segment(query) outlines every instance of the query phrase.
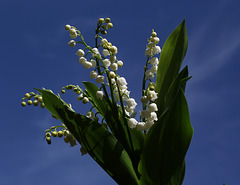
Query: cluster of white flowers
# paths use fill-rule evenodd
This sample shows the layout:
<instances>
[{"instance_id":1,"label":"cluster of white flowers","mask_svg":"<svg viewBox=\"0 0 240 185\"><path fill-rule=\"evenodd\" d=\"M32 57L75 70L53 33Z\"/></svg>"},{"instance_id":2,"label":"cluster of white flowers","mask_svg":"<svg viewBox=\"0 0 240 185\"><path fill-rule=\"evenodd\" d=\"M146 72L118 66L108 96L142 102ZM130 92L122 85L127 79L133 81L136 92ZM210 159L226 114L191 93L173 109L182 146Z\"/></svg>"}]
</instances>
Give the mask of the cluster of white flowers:
<instances>
[{"instance_id":1,"label":"cluster of white flowers","mask_svg":"<svg viewBox=\"0 0 240 185\"><path fill-rule=\"evenodd\" d=\"M130 118L128 121L128 126L131 128L135 128L136 126L138 130L147 130L151 128L151 126L155 123L153 122L158 120L156 112L158 109L157 110L157 105L154 103L152 103L148 105L148 110L142 110L141 112L141 116L144 120L145 118L145 122L139 122L135 119L134 118Z\"/></svg>"},{"instance_id":2,"label":"cluster of white flowers","mask_svg":"<svg viewBox=\"0 0 240 185\"><path fill-rule=\"evenodd\" d=\"M158 118L156 112L158 110L157 106L154 102L157 98L157 94L154 89L155 89L155 84L152 82L150 82L148 87L147 90L143 89L145 95L141 97L141 101L143 104L144 110L140 111L141 119L144 121L139 122L135 119L131 117L128 121L128 124L130 128L136 128L140 130L148 130L155 123L153 122L158 120ZM148 80L153 79L156 73L157 73L158 65L159 61L157 57L153 56L156 55L160 53L161 52L161 48L155 44L159 43L159 38L157 37L157 33L152 30L152 33L146 49L145 54L146 55L148 56L148 60L145 69L144 81ZM149 69L147 64L151 64L151 68Z\"/></svg>"},{"instance_id":3,"label":"cluster of white flowers","mask_svg":"<svg viewBox=\"0 0 240 185\"><path fill-rule=\"evenodd\" d=\"M101 88L103 88L104 92L102 90L97 91L96 94L97 99L101 99L104 97L104 93L107 93L105 86L108 85L112 90L111 98L115 100L122 105L118 107L129 116L128 124L130 128L136 128L140 130L148 130L154 123L158 118L156 113L157 109L157 105L153 102L157 99L157 94L154 90L156 85L151 81L154 77L157 72L159 60L153 56L161 53L161 48L157 45L160 39L157 37L157 33L152 30L152 33L146 49L145 54L149 57L147 63L145 67L144 80L144 87L145 85L145 81L149 80L150 82L148 85L147 90L143 89L144 94L141 98L141 102L143 103L143 109L140 113L141 122L139 122L133 118L136 114L135 109L137 105L136 101L130 95L127 85L128 84L125 78L118 75L117 70L123 66L123 62L117 59L116 55L118 52L118 48L106 39L98 35L98 33L107 34L106 29L112 27L111 20L108 18L104 19L100 18L98 22L98 26L96 30L96 37L101 38L100 45L95 44L99 46L96 48L92 48L86 44L80 32L75 27L68 25L64 26L66 30L70 31L70 37L74 39L80 36L82 41L78 42L71 40L67 43L72 47L75 47L77 43L82 43L85 47L84 49L78 49L76 54L79 58L79 63L83 65L87 69L94 68L90 72L90 78L95 79L97 84L101 84ZM80 94L78 98L80 100L84 103L91 101L91 98L86 95ZM91 111L87 111L86 117L94 119L94 113ZM86 58L90 52L90 59ZM148 64L152 66L148 68ZM104 25L105 22L108 25ZM100 52L100 48L103 50ZM107 98L109 96L105 94Z\"/></svg>"},{"instance_id":4,"label":"cluster of white flowers","mask_svg":"<svg viewBox=\"0 0 240 185\"><path fill-rule=\"evenodd\" d=\"M148 42L147 49L146 47L145 55L147 55L151 57L155 55L160 53L161 52L161 48L155 44L158 44L160 40L157 36L157 33L152 30L152 33L149 41Z\"/></svg>"}]
</instances>

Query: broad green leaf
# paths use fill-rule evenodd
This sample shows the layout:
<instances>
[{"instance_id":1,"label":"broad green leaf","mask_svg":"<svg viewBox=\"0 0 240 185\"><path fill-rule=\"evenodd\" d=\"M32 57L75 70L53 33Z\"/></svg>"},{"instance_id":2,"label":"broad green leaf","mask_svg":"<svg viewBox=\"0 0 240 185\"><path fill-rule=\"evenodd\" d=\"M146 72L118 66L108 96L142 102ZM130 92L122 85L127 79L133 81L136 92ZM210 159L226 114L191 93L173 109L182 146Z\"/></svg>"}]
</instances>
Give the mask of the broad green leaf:
<instances>
[{"instance_id":1,"label":"broad green leaf","mask_svg":"<svg viewBox=\"0 0 240 185\"><path fill-rule=\"evenodd\" d=\"M138 180L135 172L133 168L131 160L129 156L119 141L105 128L100 124L86 117L75 112L65 103L58 97L49 91L43 90L39 90L42 94L43 100L46 107L49 111L57 116L67 127L81 145L86 148L89 154L118 184L126 184L126 182L134 185L138 185Z\"/></svg>"},{"instance_id":2,"label":"broad green leaf","mask_svg":"<svg viewBox=\"0 0 240 185\"><path fill-rule=\"evenodd\" d=\"M165 111L169 106L170 106L173 101L174 103L176 96L177 96L180 89L184 89L185 91L186 82L192 77L188 77L188 67L186 66L178 75L177 77L173 82L169 88L167 93L164 99L164 106L163 106ZM160 114L160 112L157 113ZM158 106L160 106L159 104Z\"/></svg>"},{"instance_id":3,"label":"broad green leaf","mask_svg":"<svg viewBox=\"0 0 240 185\"><path fill-rule=\"evenodd\" d=\"M139 168L141 175L141 184L148 185L154 185L158 184L163 185L181 185L184 175L184 162L186 153L190 144L193 132L192 126L191 126L187 102L184 93L182 89L178 91L177 96L172 104L152 127L149 131L147 135L145 140L143 152Z\"/></svg>"},{"instance_id":4,"label":"broad green leaf","mask_svg":"<svg viewBox=\"0 0 240 185\"><path fill-rule=\"evenodd\" d=\"M129 155L132 161L136 173L138 173L138 164L140 160L140 156L142 152L142 149L144 141L144 134L140 131L136 129L130 129L127 125L126 120L123 116L121 113L120 118L118 112L116 105L112 105L112 107L108 104L105 96L101 99L96 98L96 92L100 90L99 89L95 84L88 82L83 82L84 85L93 102L96 106L98 110L105 119L110 129L114 135L122 145L125 149Z\"/></svg>"},{"instance_id":5,"label":"broad green leaf","mask_svg":"<svg viewBox=\"0 0 240 185\"><path fill-rule=\"evenodd\" d=\"M158 108L161 113L164 111L164 107L161 107L165 104L163 102L167 92L170 86L174 80L177 76L180 70L182 62L185 56L187 50L188 42L187 34L185 24L185 19L171 34L166 41L163 46L159 61L158 69L156 77L156 92L158 93L158 97L157 101L160 106Z\"/></svg>"}]
</instances>

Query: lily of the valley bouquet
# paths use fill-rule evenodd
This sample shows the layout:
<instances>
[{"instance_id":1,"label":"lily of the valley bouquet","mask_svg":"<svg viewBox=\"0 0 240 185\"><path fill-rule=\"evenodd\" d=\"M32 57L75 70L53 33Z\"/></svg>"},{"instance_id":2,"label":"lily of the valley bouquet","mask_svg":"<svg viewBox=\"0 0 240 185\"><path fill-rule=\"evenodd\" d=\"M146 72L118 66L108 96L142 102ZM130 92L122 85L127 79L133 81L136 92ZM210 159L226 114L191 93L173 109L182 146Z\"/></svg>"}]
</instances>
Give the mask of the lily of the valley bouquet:
<instances>
[{"instance_id":1,"label":"lily of the valley bouquet","mask_svg":"<svg viewBox=\"0 0 240 185\"><path fill-rule=\"evenodd\" d=\"M113 27L110 18L100 18L97 23L97 27L95 31L95 46L91 47L85 41L81 32L75 27L67 24L65 28L70 34L71 40L68 42L69 46L76 48L76 53L79 58L79 63L89 71L90 77L95 83L83 81L84 89L77 85L68 85L62 88L61 93L63 94L68 90L73 90L76 94L77 99L84 104L91 103L92 107L85 115L77 113L71 106L71 104L64 102L59 95L55 95L51 90L41 89L35 89L39 92L26 93L22 102L22 106L34 104L33 105L47 108L54 118L61 120L62 124L47 129L45 136L47 143L51 144L52 137L63 137L65 142L73 146L79 143L81 146L80 150L83 155L88 153L114 180L117 183L123 185L179 185L183 182L185 171L185 156L191 141L193 130L190 121L188 107L184 92L186 83L190 79L187 66L181 70L181 65L187 50L188 40L184 21L175 29L166 41L162 49L158 46L159 40L156 32L152 30L151 35L148 41L145 53L146 57L146 62L144 69L141 92L141 106L137 106L135 99L131 96L126 79L118 73L119 69L123 67L123 63L117 56L118 48L106 39L107 30ZM140 111L140 115L136 113Z\"/></svg>"}]
</instances>

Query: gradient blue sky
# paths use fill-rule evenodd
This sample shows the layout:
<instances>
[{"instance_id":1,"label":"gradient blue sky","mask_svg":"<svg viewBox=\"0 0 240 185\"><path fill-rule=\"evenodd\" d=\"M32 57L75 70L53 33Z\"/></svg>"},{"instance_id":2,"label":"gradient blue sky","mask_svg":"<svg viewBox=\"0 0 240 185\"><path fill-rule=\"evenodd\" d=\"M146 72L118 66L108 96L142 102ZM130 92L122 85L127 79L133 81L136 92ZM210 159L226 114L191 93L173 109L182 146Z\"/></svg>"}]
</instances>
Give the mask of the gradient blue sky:
<instances>
[{"instance_id":1,"label":"gradient blue sky","mask_svg":"<svg viewBox=\"0 0 240 185\"><path fill-rule=\"evenodd\" d=\"M0 49L1 60L0 75L2 105L0 115L1 128L0 177L0 185L41 185L46 184L97 185L115 185L114 181L88 156L81 157L78 147L71 148L60 139L54 139L51 147L43 140L44 130L58 123L50 117L48 112L39 108L31 107L21 108L21 99L25 93L41 87L50 88L55 92L60 92L61 87L70 83L79 84L84 80L89 80L89 71L83 68L77 61L75 48L68 47L67 43L69 39L68 34L64 29L65 24L74 25L80 29L89 45L93 44L94 31L98 17L111 17L114 27L106 37L113 43L118 46L119 51L118 58L124 61L124 67L118 72L127 78L132 96L139 100L143 67L146 59L144 52L147 40L153 28L159 34L161 48L168 36L185 17L189 40L189 48L183 65L189 65L190 74L192 78L188 84L186 92L190 110L192 124L195 130L191 145L186 157L187 168L184 185L222 185L225 181L226 185L238 185L240 172L240 113L239 109L240 97L239 69L240 53L240 22L240 3L236 0L212 0L192 1L188 0L150 1L133 1L129 0L115 1L106 0L100 1L60 1L0 0ZM75 104L74 109L82 113L86 113L88 109L81 104ZM62 98L69 100L68 96L74 95L69 93Z\"/></svg>"}]
</instances>

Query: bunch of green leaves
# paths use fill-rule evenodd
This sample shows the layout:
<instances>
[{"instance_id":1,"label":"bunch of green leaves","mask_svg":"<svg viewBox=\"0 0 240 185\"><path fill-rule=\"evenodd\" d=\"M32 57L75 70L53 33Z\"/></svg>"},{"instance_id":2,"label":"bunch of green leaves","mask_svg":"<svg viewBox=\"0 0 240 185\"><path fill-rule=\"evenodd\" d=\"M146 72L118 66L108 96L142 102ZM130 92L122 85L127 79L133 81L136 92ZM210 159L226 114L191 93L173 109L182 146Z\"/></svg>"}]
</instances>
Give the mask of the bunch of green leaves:
<instances>
[{"instance_id":1,"label":"bunch of green leaves","mask_svg":"<svg viewBox=\"0 0 240 185\"><path fill-rule=\"evenodd\" d=\"M51 113L61 120L75 138L87 151L90 156L119 184L126 185L126 184L137 185L179 185L183 182L185 170L185 156L191 141L193 130L190 122L189 113L187 102L184 94L186 83L189 79L187 66L181 70L181 65L187 51L188 39L184 20L171 34L166 41L163 47L159 61L158 70L156 78L156 91L158 95L156 102L158 109L158 119L145 136L141 130L131 129L127 126L127 119L123 114L118 112L116 106L112 106L111 102L106 100L105 96L101 99L96 99L96 92L100 90L95 84L88 82L83 82L86 89L86 93L91 97L92 102L97 110L105 120L109 127L109 130L95 120L90 119L83 115L77 113L66 103L58 96L47 90L38 90L42 95L45 106Z\"/></svg>"}]
</instances>

